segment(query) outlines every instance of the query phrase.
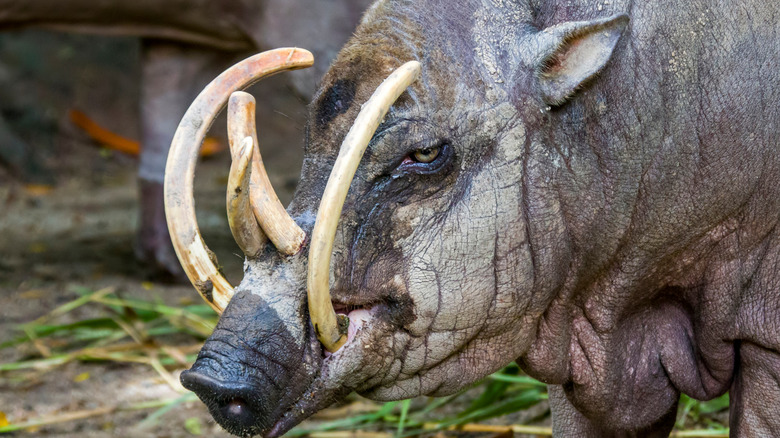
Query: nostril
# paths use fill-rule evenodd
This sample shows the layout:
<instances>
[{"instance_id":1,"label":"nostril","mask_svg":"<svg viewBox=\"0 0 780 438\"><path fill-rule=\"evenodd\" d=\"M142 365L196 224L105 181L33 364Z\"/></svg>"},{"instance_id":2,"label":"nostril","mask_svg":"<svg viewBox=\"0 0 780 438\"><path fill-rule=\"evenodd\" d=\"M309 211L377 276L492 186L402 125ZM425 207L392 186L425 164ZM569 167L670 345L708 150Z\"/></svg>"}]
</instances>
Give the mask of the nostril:
<instances>
[{"instance_id":1,"label":"nostril","mask_svg":"<svg viewBox=\"0 0 780 438\"><path fill-rule=\"evenodd\" d=\"M221 408L222 414L226 420L242 428L249 428L255 426L257 421L257 417L244 399L237 397L231 400Z\"/></svg>"},{"instance_id":2,"label":"nostril","mask_svg":"<svg viewBox=\"0 0 780 438\"><path fill-rule=\"evenodd\" d=\"M250 396L251 390L248 386L238 383L225 382L198 371L189 370L182 373L181 380L184 387L194 392L206 403L215 419L224 427L230 431L238 431L240 435L246 435L245 432L262 429L265 425L263 419L266 411L259 406L253 406L246 396Z\"/></svg>"},{"instance_id":3,"label":"nostril","mask_svg":"<svg viewBox=\"0 0 780 438\"><path fill-rule=\"evenodd\" d=\"M245 415L246 408L246 403L243 399L235 398L229 402L226 407L226 413L229 415L236 416L236 417Z\"/></svg>"}]
</instances>

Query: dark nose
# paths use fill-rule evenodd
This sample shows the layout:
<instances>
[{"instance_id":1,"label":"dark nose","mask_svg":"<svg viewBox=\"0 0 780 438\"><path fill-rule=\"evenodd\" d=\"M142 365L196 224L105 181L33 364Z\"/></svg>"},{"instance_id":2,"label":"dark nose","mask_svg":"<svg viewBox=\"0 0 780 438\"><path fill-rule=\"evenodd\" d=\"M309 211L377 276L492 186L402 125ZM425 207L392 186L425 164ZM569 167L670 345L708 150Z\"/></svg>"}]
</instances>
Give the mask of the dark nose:
<instances>
[{"instance_id":1,"label":"dark nose","mask_svg":"<svg viewBox=\"0 0 780 438\"><path fill-rule=\"evenodd\" d=\"M215 420L227 430L235 435L246 436L258 434L270 425L263 424L263 419L268 417L264 413L257 396L257 388L253 389L243 383L224 382L197 371L187 370L182 373L181 378L182 386L196 393L201 400L206 404Z\"/></svg>"}]
</instances>

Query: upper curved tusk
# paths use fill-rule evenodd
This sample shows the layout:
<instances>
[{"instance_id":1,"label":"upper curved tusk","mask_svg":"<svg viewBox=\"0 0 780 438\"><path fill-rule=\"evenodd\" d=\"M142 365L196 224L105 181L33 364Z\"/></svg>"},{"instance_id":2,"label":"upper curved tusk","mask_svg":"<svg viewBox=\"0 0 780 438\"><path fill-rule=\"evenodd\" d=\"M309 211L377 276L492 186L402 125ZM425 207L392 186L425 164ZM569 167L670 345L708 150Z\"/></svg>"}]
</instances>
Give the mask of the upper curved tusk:
<instances>
[{"instance_id":1,"label":"upper curved tusk","mask_svg":"<svg viewBox=\"0 0 780 438\"><path fill-rule=\"evenodd\" d=\"M254 140L254 149L249 193L251 207L258 222L263 231L279 250L284 254L291 255L299 251L306 237L305 233L293 220L279 200L271 184L263 164L258 145L255 118L256 101L252 95L239 91L231 95L228 106L228 136L231 144L237 144L248 136Z\"/></svg>"},{"instance_id":2,"label":"upper curved tusk","mask_svg":"<svg viewBox=\"0 0 780 438\"><path fill-rule=\"evenodd\" d=\"M219 313L225 308L233 295L233 288L220 272L213 254L206 246L199 231L195 214L193 191L194 173L200 146L215 117L224 107L231 93L248 87L262 78L284 71L310 67L313 63L313 57L309 51L295 48L283 48L264 52L241 61L218 76L201 92L186 112L174 136L167 161L164 184L164 196L166 216L173 246L188 278L207 302Z\"/></svg>"},{"instance_id":3,"label":"upper curved tusk","mask_svg":"<svg viewBox=\"0 0 780 438\"><path fill-rule=\"evenodd\" d=\"M309 313L319 340L329 352L336 352L346 341L346 328L344 322L339 323L333 308L329 291L330 262L336 230L346 196L358 166L370 140L391 106L410 84L418 78L421 69L420 62L410 61L398 68L378 87L369 100L362 108L349 132L344 139L321 200L314 228L312 232L308 270L307 286Z\"/></svg>"},{"instance_id":4,"label":"upper curved tusk","mask_svg":"<svg viewBox=\"0 0 780 438\"><path fill-rule=\"evenodd\" d=\"M237 243L247 257L252 258L257 257L264 247L267 241L266 237L262 232L251 210L249 195L252 159L254 144L251 137L246 137L234 155L229 175L227 194L227 204L228 220L231 231ZM234 145L231 140L231 151Z\"/></svg>"}]
</instances>

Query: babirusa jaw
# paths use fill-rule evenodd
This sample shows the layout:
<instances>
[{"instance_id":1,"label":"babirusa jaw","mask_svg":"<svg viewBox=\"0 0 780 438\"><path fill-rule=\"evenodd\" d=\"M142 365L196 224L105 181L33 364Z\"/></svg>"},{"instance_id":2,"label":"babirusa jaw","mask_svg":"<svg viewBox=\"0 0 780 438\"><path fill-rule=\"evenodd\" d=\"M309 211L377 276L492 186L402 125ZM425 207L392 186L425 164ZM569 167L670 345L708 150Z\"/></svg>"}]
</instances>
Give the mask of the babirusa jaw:
<instances>
[{"instance_id":1,"label":"babirusa jaw","mask_svg":"<svg viewBox=\"0 0 780 438\"><path fill-rule=\"evenodd\" d=\"M376 90L368 101L362 108L343 142L320 203L310 245L307 283L308 303L310 316L319 340L328 351L336 352L347 340L346 324L340 324L333 307L329 291L330 269L330 262L337 226L348 191L362 157L374 133L394 102L419 76L421 68L418 61L410 61L395 70Z\"/></svg>"}]
</instances>

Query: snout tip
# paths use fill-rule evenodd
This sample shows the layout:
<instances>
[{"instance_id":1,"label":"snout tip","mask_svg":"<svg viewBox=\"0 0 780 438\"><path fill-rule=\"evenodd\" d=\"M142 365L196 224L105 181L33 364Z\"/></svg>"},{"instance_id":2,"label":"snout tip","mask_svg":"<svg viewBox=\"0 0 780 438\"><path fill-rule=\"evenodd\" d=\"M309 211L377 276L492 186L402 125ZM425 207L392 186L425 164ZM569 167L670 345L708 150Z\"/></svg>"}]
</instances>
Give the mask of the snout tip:
<instances>
[{"instance_id":1,"label":"snout tip","mask_svg":"<svg viewBox=\"0 0 780 438\"><path fill-rule=\"evenodd\" d=\"M201 400L208 406L210 412L216 421L230 433L240 436L253 436L261 433L270 426L264 420L262 409L253 402L252 389L244 384L225 382L195 370L187 370L181 374L181 383L185 388L196 393Z\"/></svg>"}]
</instances>

